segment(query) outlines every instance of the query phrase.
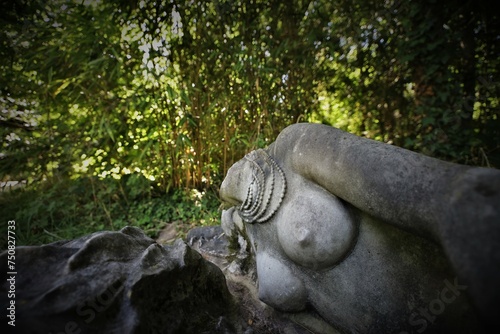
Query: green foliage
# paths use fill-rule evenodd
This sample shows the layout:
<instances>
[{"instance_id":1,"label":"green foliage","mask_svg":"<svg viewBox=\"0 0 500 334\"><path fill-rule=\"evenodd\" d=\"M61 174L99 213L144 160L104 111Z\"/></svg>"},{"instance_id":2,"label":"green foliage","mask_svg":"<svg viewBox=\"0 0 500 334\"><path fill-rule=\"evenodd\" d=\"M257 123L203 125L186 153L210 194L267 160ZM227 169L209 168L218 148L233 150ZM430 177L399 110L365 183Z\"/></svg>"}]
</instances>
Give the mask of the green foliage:
<instances>
[{"instance_id":1,"label":"green foliage","mask_svg":"<svg viewBox=\"0 0 500 334\"><path fill-rule=\"evenodd\" d=\"M456 162L487 166L500 166L500 111L498 107L499 85L499 51L492 37L500 34L498 15L488 3L481 1L460 6L452 1L423 1L419 2L358 0L354 1L340 1L330 6L318 6L318 16L329 17L327 42L322 44L331 61L325 65L333 75L319 85L320 107L314 114L312 119L334 125L354 133L414 150L429 155Z\"/></svg>"},{"instance_id":2,"label":"green foliage","mask_svg":"<svg viewBox=\"0 0 500 334\"><path fill-rule=\"evenodd\" d=\"M174 223L185 226L202 225L213 225L218 223L220 215L218 196L212 191L200 192L195 190L191 191L178 190L159 196L155 193L154 186L140 174L131 174L119 180L111 178L99 179L95 177L88 177L71 180L61 180L51 184L45 183L43 187L38 189L17 189L7 193L2 193L0 197L0 216L17 221L16 228L17 241L18 245L47 243L67 239L101 230L117 230L127 225L139 226L151 237L156 237L160 229L170 223Z\"/></svg>"},{"instance_id":3,"label":"green foliage","mask_svg":"<svg viewBox=\"0 0 500 334\"><path fill-rule=\"evenodd\" d=\"M500 21L492 4L482 0L461 5L452 0L400 1L392 0L284 1L130 1L18 0L4 4L0 20L0 110L0 182L26 181L26 189L2 194L2 213L18 217L23 240L37 242L53 240L51 234L69 238L71 227L80 232L135 223L151 233L165 222L178 220L214 222L216 215L211 202L193 202L192 192L213 193L230 166L250 150L268 145L285 126L301 121L328 123L350 132L455 162L500 167L499 51Z\"/></svg>"}]
</instances>

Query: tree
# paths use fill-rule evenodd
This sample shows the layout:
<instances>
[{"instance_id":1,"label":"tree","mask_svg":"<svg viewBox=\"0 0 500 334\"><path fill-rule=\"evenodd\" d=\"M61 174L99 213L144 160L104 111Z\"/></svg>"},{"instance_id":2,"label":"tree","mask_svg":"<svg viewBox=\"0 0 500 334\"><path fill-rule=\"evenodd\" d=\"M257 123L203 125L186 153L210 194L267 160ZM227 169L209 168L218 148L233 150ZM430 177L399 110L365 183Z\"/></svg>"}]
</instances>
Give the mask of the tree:
<instances>
[{"instance_id":1,"label":"tree","mask_svg":"<svg viewBox=\"0 0 500 334\"><path fill-rule=\"evenodd\" d=\"M332 61L327 65L334 73L321 88L324 102L318 114L319 118L353 132L442 158L458 162L498 166L498 117L498 49L495 40L499 35L498 16L486 2L468 3L464 6L455 1L436 1L414 2L392 1L378 2L362 0L354 2L338 2L334 8L321 7L323 17L329 17L328 31L330 43L325 46Z\"/></svg>"}]
</instances>

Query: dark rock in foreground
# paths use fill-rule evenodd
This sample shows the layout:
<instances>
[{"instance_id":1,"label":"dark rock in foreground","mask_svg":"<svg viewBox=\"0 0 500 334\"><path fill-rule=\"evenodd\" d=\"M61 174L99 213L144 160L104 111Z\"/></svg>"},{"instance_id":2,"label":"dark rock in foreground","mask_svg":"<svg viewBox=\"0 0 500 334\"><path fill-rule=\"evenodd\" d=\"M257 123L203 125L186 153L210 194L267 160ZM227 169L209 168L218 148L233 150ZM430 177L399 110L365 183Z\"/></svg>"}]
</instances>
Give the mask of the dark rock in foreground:
<instances>
[{"instance_id":1,"label":"dark rock in foreground","mask_svg":"<svg viewBox=\"0 0 500 334\"><path fill-rule=\"evenodd\" d=\"M18 247L16 251L16 333L216 333L241 332L242 328L234 328L234 309L231 295L228 291L224 276L218 267L204 259L179 239L171 246L161 246L137 228L127 227L118 232L99 232L71 241L58 242L41 246ZM0 306L5 310L10 302L7 298L8 284L3 280L0 295ZM6 254L0 254L0 268L3 273L8 272ZM6 325L5 318L2 326Z\"/></svg>"}]
</instances>

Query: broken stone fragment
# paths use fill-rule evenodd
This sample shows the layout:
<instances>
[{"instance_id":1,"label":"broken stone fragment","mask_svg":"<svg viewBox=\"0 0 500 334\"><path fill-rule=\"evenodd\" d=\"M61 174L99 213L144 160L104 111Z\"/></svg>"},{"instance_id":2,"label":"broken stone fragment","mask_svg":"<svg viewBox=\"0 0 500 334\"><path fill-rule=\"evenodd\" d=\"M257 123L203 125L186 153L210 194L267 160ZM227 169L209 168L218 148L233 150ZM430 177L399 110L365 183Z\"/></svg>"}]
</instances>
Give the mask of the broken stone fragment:
<instances>
[{"instance_id":1,"label":"broken stone fragment","mask_svg":"<svg viewBox=\"0 0 500 334\"><path fill-rule=\"evenodd\" d=\"M234 333L238 329L233 327L234 306L226 285L225 278L220 269L203 258L180 239L170 246L162 247L135 227L126 227L117 232L98 232L70 241L63 241L41 246L17 247L16 252L17 263L16 300L16 333L57 333L70 331L74 333L132 333L227 332ZM5 306L7 302L6 283L2 283L0 294L0 305ZM0 257L2 271L7 273L5 252Z\"/></svg>"}]
</instances>

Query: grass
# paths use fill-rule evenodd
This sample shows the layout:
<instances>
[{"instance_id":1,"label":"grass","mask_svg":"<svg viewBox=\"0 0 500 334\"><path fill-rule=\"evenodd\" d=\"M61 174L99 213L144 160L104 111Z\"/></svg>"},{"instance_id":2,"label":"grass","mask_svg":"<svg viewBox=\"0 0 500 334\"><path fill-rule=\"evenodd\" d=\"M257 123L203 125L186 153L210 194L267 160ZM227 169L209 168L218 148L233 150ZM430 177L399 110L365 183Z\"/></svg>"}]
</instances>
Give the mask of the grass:
<instances>
[{"instance_id":1,"label":"grass","mask_svg":"<svg viewBox=\"0 0 500 334\"><path fill-rule=\"evenodd\" d=\"M36 188L28 187L0 193L1 234L7 235L7 222L14 219L16 223L16 245L37 245L50 243L55 241L73 239L93 232L105 230L118 230L127 225L139 227L150 237L156 238L161 229L173 222L177 225L179 237L183 237L188 230L195 226L218 224L220 215L219 208L220 204L216 191L177 190L162 194L157 192L147 179L139 175L132 175L119 180L111 179L99 179L89 177L45 183ZM1 250L6 249L6 238L2 238Z\"/></svg>"}]
</instances>

